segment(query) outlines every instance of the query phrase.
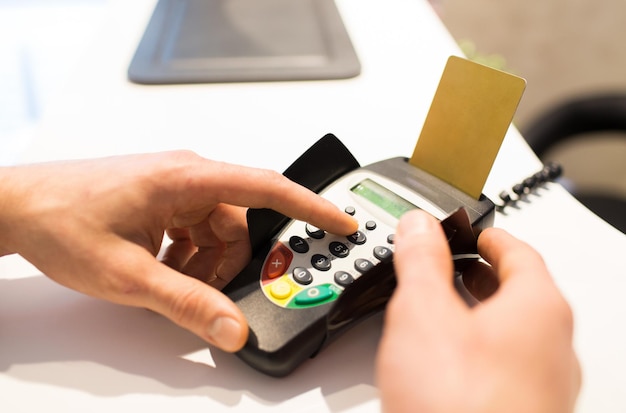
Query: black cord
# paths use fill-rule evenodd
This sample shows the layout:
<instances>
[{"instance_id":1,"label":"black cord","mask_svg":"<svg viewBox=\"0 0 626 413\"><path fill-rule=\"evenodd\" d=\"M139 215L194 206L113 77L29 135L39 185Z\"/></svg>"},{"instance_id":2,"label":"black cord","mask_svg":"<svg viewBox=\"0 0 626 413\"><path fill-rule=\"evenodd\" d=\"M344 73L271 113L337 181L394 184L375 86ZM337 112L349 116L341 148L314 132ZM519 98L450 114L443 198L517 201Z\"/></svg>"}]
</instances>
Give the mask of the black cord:
<instances>
[{"instance_id":1,"label":"black cord","mask_svg":"<svg viewBox=\"0 0 626 413\"><path fill-rule=\"evenodd\" d=\"M506 207L514 204L530 193L538 187L548 182L552 182L561 177L563 173L563 169L561 165L555 162L551 162L544 165L542 169L526 178L521 182L513 185L510 191L503 190L498 196L503 203L496 205L499 211L503 211Z\"/></svg>"}]
</instances>

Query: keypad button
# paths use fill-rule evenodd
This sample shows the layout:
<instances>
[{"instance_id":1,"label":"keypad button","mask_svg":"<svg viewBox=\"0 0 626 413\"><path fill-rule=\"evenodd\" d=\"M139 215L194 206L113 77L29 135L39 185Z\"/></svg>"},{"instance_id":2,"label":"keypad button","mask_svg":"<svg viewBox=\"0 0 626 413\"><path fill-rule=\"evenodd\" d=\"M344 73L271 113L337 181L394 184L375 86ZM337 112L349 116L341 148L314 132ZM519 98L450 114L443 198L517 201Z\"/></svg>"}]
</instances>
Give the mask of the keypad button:
<instances>
[{"instance_id":1,"label":"keypad button","mask_svg":"<svg viewBox=\"0 0 626 413\"><path fill-rule=\"evenodd\" d=\"M377 225L378 224L374 221L369 220L371 221L367 221L365 225L366 229L371 231L372 230L376 229Z\"/></svg>"},{"instance_id":2,"label":"keypad button","mask_svg":"<svg viewBox=\"0 0 626 413\"><path fill-rule=\"evenodd\" d=\"M269 255L265 264L263 272L264 276L271 279L283 275L288 268L293 258L292 252L285 246L281 243L277 243Z\"/></svg>"},{"instance_id":3,"label":"keypad button","mask_svg":"<svg viewBox=\"0 0 626 413\"><path fill-rule=\"evenodd\" d=\"M270 287L270 293L274 298L279 300L283 300L289 297L292 293L292 289L289 283L281 280L280 280L273 283Z\"/></svg>"},{"instance_id":4,"label":"keypad button","mask_svg":"<svg viewBox=\"0 0 626 413\"><path fill-rule=\"evenodd\" d=\"M374 267L374 265L371 261L364 259L356 259L354 265L355 269L361 273L364 273L368 271Z\"/></svg>"},{"instance_id":5,"label":"keypad button","mask_svg":"<svg viewBox=\"0 0 626 413\"><path fill-rule=\"evenodd\" d=\"M394 244L395 238L395 234L389 234L387 238L387 242L390 244Z\"/></svg>"},{"instance_id":6,"label":"keypad button","mask_svg":"<svg viewBox=\"0 0 626 413\"><path fill-rule=\"evenodd\" d=\"M291 248L295 251L299 253L305 253L309 251L309 246L307 242L301 237L297 236L292 236L289 240L289 244Z\"/></svg>"},{"instance_id":7,"label":"keypad button","mask_svg":"<svg viewBox=\"0 0 626 413\"><path fill-rule=\"evenodd\" d=\"M347 272L343 271L339 271L334 274L334 279L337 284L343 287L347 287L349 285L353 282L354 282L354 277L350 274Z\"/></svg>"},{"instance_id":8,"label":"keypad button","mask_svg":"<svg viewBox=\"0 0 626 413\"><path fill-rule=\"evenodd\" d=\"M334 297L334 292L330 289L328 285L321 285L313 287L307 288L306 290L302 291L296 295L294 300L296 305L304 306L317 304L330 299Z\"/></svg>"},{"instance_id":9,"label":"keypad button","mask_svg":"<svg viewBox=\"0 0 626 413\"><path fill-rule=\"evenodd\" d=\"M373 253L375 257L381 261L387 261L391 259L393 255L393 253L391 249L383 246L378 246L374 248Z\"/></svg>"},{"instance_id":10,"label":"keypad button","mask_svg":"<svg viewBox=\"0 0 626 413\"><path fill-rule=\"evenodd\" d=\"M344 209L345 213L346 213L352 216L354 216L356 212L356 209L352 206L348 206Z\"/></svg>"},{"instance_id":11,"label":"keypad button","mask_svg":"<svg viewBox=\"0 0 626 413\"><path fill-rule=\"evenodd\" d=\"M313 277L312 275L306 268L302 267L297 267L293 269L292 274L295 281L300 284L305 285L311 284L313 281Z\"/></svg>"},{"instance_id":12,"label":"keypad button","mask_svg":"<svg viewBox=\"0 0 626 413\"><path fill-rule=\"evenodd\" d=\"M344 258L348 256L350 251L349 250L348 246L343 243L335 241L330 243L329 247L329 251L335 256L339 258Z\"/></svg>"},{"instance_id":13,"label":"keypad button","mask_svg":"<svg viewBox=\"0 0 626 413\"><path fill-rule=\"evenodd\" d=\"M353 234L348 236L347 239L352 243L358 245L363 245L367 241L367 237L362 231L358 231Z\"/></svg>"},{"instance_id":14,"label":"keypad button","mask_svg":"<svg viewBox=\"0 0 626 413\"><path fill-rule=\"evenodd\" d=\"M311 263L313 267L320 271L326 271L330 270L331 266L331 261L327 256L320 254L314 254L311 259Z\"/></svg>"},{"instance_id":15,"label":"keypad button","mask_svg":"<svg viewBox=\"0 0 626 413\"><path fill-rule=\"evenodd\" d=\"M325 235L325 231L322 230L310 224L306 224L305 229L307 234L311 237L315 239L323 239Z\"/></svg>"}]
</instances>

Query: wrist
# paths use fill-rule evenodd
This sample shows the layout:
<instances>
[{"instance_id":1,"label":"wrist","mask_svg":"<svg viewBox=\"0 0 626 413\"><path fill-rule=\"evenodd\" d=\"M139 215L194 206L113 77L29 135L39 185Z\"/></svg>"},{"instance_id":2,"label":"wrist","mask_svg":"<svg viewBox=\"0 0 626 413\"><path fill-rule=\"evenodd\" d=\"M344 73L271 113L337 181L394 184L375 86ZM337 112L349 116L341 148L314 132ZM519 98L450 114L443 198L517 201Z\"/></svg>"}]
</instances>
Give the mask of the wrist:
<instances>
[{"instance_id":1,"label":"wrist","mask_svg":"<svg viewBox=\"0 0 626 413\"><path fill-rule=\"evenodd\" d=\"M20 212L23 208L19 206L23 204L22 197L24 190L19 186L18 167L0 167L0 256L16 253L15 244L17 238L16 233L20 220Z\"/></svg>"}]
</instances>

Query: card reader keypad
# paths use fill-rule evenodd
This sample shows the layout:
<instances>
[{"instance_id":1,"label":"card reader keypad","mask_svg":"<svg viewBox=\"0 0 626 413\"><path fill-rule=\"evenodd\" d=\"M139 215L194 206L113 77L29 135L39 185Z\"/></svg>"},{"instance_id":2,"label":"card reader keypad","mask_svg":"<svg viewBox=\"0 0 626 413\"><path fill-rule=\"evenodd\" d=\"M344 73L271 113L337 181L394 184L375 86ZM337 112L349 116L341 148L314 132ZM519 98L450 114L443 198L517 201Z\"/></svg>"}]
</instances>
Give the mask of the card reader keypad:
<instances>
[{"instance_id":1,"label":"card reader keypad","mask_svg":"<svg viewBox=\"0 0 626 413\"><path fill-rule=\"evenodd\" d=\"M295 221L281 235L266 258L261 275L261 284L263 292L269 300L282 307L289 308L306 308L335 301L344 289L366 272L382 261L392 260L393 254L393 241L395 228L378 221L357 207L349 205L343 210L365 224L356 232L346 237L330 234L309 224Z\"/></svg>"}]
</instances>

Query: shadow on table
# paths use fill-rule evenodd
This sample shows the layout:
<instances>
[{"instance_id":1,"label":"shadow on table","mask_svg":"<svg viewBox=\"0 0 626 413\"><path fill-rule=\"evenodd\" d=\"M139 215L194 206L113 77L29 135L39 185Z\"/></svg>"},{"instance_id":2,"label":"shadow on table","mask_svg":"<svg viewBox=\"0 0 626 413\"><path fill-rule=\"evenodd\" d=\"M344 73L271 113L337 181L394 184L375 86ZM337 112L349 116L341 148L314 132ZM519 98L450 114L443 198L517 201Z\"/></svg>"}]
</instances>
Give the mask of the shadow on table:
<instances>
[{"instance_id":1,"label":"shadow on table","mask_svg":"<svg viewBox=\"0 0 626 413\"><path fill-rule=\"evenodd\" d=\"M268 406L279 403L319 388L332 411L370 400L376 397L373 368L382 317L376 316L353 329L315 358L307 362L291 375L281 379L268 377L247 366L234 355L208 348L202 340L159 315L147 310L120 306L85 296L63 287L42 276L12 280L0 280L0 371L13 380L57 386L81 391L102 397L111 397L137 393L173 396L204 396L227 406L236 406L244 395Z\"/></svg>"}]
</instances>

